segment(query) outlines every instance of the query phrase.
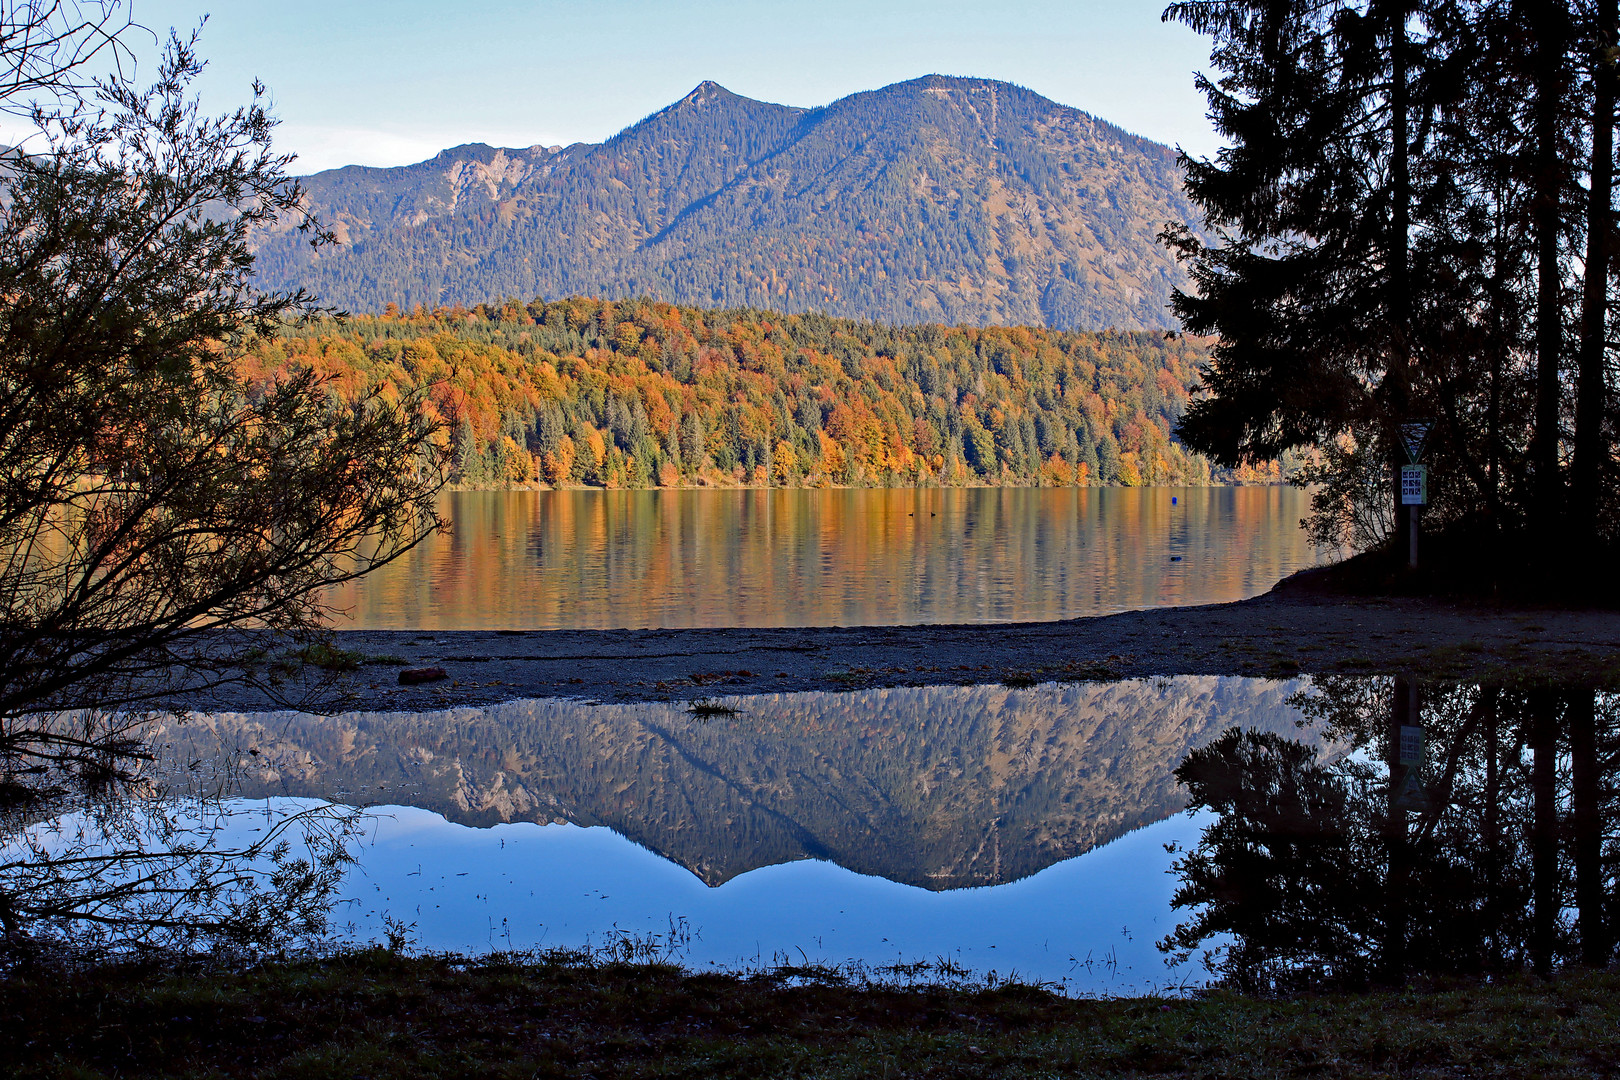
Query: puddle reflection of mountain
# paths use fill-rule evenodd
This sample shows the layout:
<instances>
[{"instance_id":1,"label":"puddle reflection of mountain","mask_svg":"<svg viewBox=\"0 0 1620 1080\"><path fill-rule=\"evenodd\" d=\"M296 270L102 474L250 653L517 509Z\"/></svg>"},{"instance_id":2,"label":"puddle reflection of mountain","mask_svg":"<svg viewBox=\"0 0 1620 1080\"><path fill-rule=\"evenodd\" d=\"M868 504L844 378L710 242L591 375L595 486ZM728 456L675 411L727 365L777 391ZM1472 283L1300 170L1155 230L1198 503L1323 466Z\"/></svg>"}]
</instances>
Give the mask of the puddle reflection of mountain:
<instances>
[{"instance_id":1,"label":"puddle reflection of mountain","mask_svg":"<svg viewBox=\"0 0 1620 1080\"><path fill-rule=\"evenodd\" d=\"M1103 684L898 688L854 692L765 695L724 699L738 712L693 716L683 704L594 705L564 700L518 701L485 708L412 713L222 715L197 719L166 736L176 755L230 759L243 776L240 795L317 796L357 805L410 804L474 827L519 821L605 825L716 885L754 868L808 858L825 859L852 870L934 890L998 884L1022 878L1177 812L1186 799L1172 773L1188 752L1236 725L1299 736L1299 714L1286 700L1305 683L1212 677L1179 677Z\"/></svg>"}]
</instances>

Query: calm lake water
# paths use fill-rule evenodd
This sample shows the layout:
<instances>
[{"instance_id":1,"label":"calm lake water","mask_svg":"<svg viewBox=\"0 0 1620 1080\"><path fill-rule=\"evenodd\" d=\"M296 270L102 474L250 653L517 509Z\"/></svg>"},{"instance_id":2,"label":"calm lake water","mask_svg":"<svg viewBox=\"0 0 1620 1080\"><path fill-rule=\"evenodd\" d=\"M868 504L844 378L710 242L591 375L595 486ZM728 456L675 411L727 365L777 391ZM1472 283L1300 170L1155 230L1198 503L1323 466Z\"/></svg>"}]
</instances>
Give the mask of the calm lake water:
<instances>
[{"instance_id":1,"label":"calm lake water","mask_svg":"<svg viewBox=\"0 0 1620 1080\"><path fill-rule=\"evenodd\" d=\"M1142 608L1239 600L1266 591L1282 577L1324 560L1297 526L1308 509L1308 494L1289 487L1169 489L957 489L464 492L447 494L443 508L454 529L335 597L341 629L504 629L887 625L1055 620Z\"/></svg>"},{"instance_id":2,"label":"calm lake water","mask_svg":"<svg viewBox=\"0 0 1620 1080\"><path fill-rule=\"evenodd\" d=\"M977 974L1015 972L1084 992L1142 990L1204 978L1197 967L1170 970L1153 946L1173 925L1167 843L1195 843L1200 822L1177 814L1185 800L1171 772L1187 753L1235 725L1299 735L1291 695L1307 685L1215 676L1112 683L906 688L726 698L736 713L696 717L682 704L597 705L569 700L539 700L429 713L222 715L173 732L185 762L223 754L242 773L245 797L327 800L374 809L338 918L362 938L379 936L384 916L414 924L421 946L457 950L605 944L626 935L673 944L687 965L735 967L793 959L874 965L948 957Z\"/></svg>"}]
</instances>

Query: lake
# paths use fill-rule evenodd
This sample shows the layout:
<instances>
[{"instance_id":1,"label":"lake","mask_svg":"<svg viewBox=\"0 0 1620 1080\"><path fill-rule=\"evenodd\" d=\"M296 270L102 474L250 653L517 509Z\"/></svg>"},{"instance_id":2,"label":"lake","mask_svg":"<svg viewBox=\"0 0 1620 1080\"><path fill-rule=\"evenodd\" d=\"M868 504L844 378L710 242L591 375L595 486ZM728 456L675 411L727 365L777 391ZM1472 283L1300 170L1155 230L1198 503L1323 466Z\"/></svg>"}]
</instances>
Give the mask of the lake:
<instances>
[{"instance_id":1,"label":"lake","mask_svg":"<svg viewBox=\"0 0 1620 1080\"><path fill-rule=\"evenodd\" d=\"M1010 622L1056 620L1158 606L1228 602L1260 594L1291 572L1321 563L1328 554L1309 545L1297 523L1308 511L1309 494L1290 487L1164 489L937 489L533 491L447 493L442 512L454 526L388 567L334 595L338 629L508 629L738 627Z\"/></svg>"}]
</instances>

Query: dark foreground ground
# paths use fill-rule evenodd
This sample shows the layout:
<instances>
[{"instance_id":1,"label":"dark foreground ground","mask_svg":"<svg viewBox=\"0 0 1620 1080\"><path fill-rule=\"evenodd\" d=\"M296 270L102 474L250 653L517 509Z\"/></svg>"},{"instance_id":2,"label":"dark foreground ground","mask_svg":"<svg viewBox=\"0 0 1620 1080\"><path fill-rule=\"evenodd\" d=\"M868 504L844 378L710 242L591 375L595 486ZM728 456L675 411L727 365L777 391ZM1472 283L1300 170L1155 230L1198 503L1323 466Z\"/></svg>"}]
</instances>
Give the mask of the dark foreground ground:
<instances>
[{"instance_id":1,"label":"dark foreground ground","mask_svg":"<svg viewBox=\"0 0 1620 1080\"><path fill-rule=\"evenodd\" d=\"M781 977L688 976L663 965L403 958L379 950L321 961L268 964L240 972L178 974L159 964L66 975L55 972L0 979L0 1074L22 1077L255 1077L317 1078L452 1077L1211 1077L1598 1077L1620 1071L1620 974L1575 974L1545 984L1531 981L1266 1001L1215 993L1201 999L1066 1000L1029 986L974 990L850 988L827 982L790 988Z\"/></svg>"},{"instance_id":2,"label":"dark foreground ground","mask_svg":"<svg viewBox=\"0 0 1620 1080\"><path fill-rule=\"evenodd\" d=\"M865 687L1210 674L1285 677L1301 674L1409 674L1421 677L1474 680L1531 677L1620 686L1620 611L1515 607L1415 598L1368 598L1323 595L1289 580L1263 596L1239 603L1151 610L1049 623L841 628L411 632L355 631L337 633L336 643L358 670L337 673L320 708L417 710L536 697L572 696L603 701L638 701ZM442 665L449 678L421 686L401 687L397 672L406 665ZM198 707L262 708L263 700L242 691Z\"/></svg>"}]
</instances>

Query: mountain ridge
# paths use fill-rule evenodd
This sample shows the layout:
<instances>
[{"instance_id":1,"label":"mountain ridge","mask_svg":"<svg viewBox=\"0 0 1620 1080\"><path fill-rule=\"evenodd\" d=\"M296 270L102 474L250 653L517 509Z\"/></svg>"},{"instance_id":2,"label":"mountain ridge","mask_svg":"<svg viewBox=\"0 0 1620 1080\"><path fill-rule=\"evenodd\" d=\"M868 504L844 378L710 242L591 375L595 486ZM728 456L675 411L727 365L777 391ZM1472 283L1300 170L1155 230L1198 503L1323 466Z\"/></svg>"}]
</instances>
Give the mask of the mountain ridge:
<instances>
[{"instance_id":1,"label":"mountain ridge","mask_svg":"<svg viewBox=\"0 0 1620 1080\"><path fill-rule=\"evenodd\" d=\"M1187 278L1156 237L1168 220L1194 221L1173 150L1008 82L930 75L807 108L756 101L709 81L601 143L505 148L470 142L421 162L389 169L349 166L304 178L310 207L335 231L341 243L314 253L289 228L256 238L260 278L271 287L303 286L349 309L466 305L498 299L590 295L613 299L645 296L676 303L830 314L893 323L1035 324L1059 328L1175 329L1167 298Z\"/></svg>"}]
</instances>

